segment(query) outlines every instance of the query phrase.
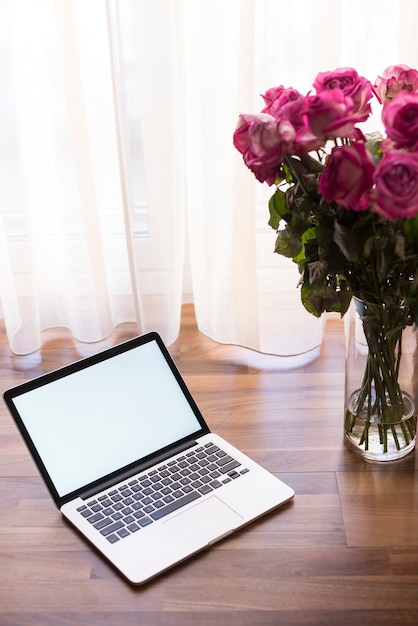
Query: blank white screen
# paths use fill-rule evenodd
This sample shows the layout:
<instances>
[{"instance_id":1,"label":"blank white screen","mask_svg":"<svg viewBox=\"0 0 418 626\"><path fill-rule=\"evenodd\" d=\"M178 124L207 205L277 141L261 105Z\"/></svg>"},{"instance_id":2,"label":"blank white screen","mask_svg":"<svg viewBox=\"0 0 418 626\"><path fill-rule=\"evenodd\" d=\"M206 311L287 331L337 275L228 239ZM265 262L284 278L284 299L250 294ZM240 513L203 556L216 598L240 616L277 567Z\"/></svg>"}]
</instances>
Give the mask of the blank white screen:
<instances>
[{"instance_id":1,"label":"blank white screen","mask_svg":"<svg viewBox=\"0 0 418 626\"><path fill-rule=\"evenodd\" d=\"M67 494L178 440L200 429L200 425L155 341L151 341L121 354L16 397L14 403L60 496Z\"/></svg>"}]
</instances>

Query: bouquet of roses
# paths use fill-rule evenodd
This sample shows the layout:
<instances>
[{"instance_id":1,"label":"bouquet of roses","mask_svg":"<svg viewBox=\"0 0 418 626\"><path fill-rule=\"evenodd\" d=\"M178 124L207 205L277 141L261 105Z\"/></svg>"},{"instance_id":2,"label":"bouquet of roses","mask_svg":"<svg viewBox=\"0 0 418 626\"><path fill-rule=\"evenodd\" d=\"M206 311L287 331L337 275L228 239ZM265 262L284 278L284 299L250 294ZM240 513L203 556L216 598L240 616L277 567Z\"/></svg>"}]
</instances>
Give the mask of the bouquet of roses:
<instances>
[{"instance_id":1,"label":"bouquet of roses","mask_svg":"<svg viewBox=\"0 0 418 626\"><path fill-rule=\"evenodd\" d=\"M265 106L260 114L241 114L234 136L234 145L242 155L246 165L260 182L277 186L269 204L271 225L277 232L275 251L292 259L299 266L302 303L317 317L324 311L337 311L344 315L353 295L366 302L378 304L390 300L407 305L413 320L418 321L418 72L404 65L388 67L373 85L351 68L319 73L313 84L314 92L303 95L293 88L278 87L270 89L262 96ZM386 130L386 138L377 132L365 136L358 126L370 116L372 95L382 104L382 120Z\"/></svg>"},{"instance_id":2,"label":"bouquet of roses","mask_svg":"<svg viewBox=\"0 0 418 626\"><path fill-rule=\"evenodd\" d=\"M388 432L399 450L401 438L408 446L416 437L416 411L405 418L406 397L398 382L402 344L402 331L409 325L418 324L418 72L404 65L390 66L372 83L350 67L318 74L313 84L313 91L304 96L295 89L281 86L270 89L263 95L264 107L260 114L242 114L234 134L234 145L242 155L245 163L259 181L277 187L269 202L270 224L277 232L275 251L292 259L299 267L302 303L310 313L319 316L325 311L334 311L344 315L353 296L362 321L369 351L361 387L352 397L346 411L346 434L348 438L355 432L358 419L363 423L359 439L368 449L370 424L379 424L379 436L384 453L389 450ZM381 107L385 136L378 132L365 135L359 126L370 117L372 96Z\"/></svg>"}]
</instances>

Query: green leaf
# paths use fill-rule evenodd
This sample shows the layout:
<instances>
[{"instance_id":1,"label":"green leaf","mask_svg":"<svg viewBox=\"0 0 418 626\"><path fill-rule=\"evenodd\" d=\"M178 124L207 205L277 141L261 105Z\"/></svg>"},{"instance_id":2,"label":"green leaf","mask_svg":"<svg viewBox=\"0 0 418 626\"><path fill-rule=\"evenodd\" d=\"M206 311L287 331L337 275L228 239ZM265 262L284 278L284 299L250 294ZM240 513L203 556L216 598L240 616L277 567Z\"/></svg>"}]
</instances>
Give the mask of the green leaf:
<instances>
[{"instance_id":1,"label":"green leaf","mask_svg":"<svg viewBox=\"0 0 418 626\"><path fill-rule=\"evenodd\" d=\"M318 311L312 304L310 300L310 296L314 290L313 286L306 282L301 283L301 300L303 305L308 312L316 317L320 317L323 311Z\"/></svg>"},{"instance_id":2,"label":"green leaf","mask_svg":"<svg viewBox=\"0 0 418 626\"><path fill-rule=\"evenodd\" d=\"M316 253L317 248L317 244L314 240L315 236L315 228L310 227L305 230L300 231L297 229L295 230L293 235L294 243L294 248L296 251L296 241L300 241L300 249L297 254L295 254L293 259L295 263L300 263L300 262L310 258L310 250L314 249ZM305 225L301 225L304 227ZM316 261L316 254L315 259Z\"/></svg>"},{"instance_id":3,"label":"green leaf","mask_svg":"<svg viewBox=\"0 0 418 626\"><path fill-rule=\"evenodd\" d=\"M341 304L336 291L331 287L324 285L317 286L311 285L305 280L301 288L301 295L302 301L307 311L319 318L324 311L335 312L341 312Z\"/></svg>"},{"instance_id":4,"label":"green leaf","mask_svg":"<svg viewBox=\"0 0 418 626\"><path fill-rule=\"evenodd\" d=\"M347 260L354 263L358 261L360 252L359 239L357 235L348 227L335 221L334 226L334 233L333 238L336 243Z\"/></svg>"},{"instance_id":5,"label":"green leaf","mask_svg":"<svg viewBox=\"0 0 418 626\"><path fill-rule=\"evenodd\" d=\"M270 218L268 224L276 231L279 227L280 221L282 220L287 211L285 196L285 192L277 188L275 192L269 201L269 206Z\"/></svg>"},{"instance_id":6,"label":"green leaf","mask_svg":"<svg viewBox=\"0 0 418 626\"><path fill-rule=\"evenodd\" d=\"M283 256L294 259L296 263L296 257L300 254L303 249L300 239L293 234L286 228L278 231L276 240L275 245L275 252Z\"/></svg>"},{"instance_id":7,"label":"green leaf","mask_svg":"<svg viewBox=\"0 0 418 626\"><path fill-rule=\"evenodd\" d=\"M404 221L404 233L407 240L416 250L418 247L418 214L412 218Z\"/></svg>"},{"instance_id":8,"label":"green leaf","mask_svg":"<svg viewBox=\"0 0 418 626\"><path fill-rule=\"evenodd\" d=\"M327 224L318 224L315 229L315 236L319 247L326 249L329 249L332 244L333 240L333 232L332 228Z\"/></svg>"},{"instance_id":9,"label":"green leaf","mask_svg":"<svg viewBox=\"0 0 418 626\"><path fill-rule=\"evenodd\" d=\"M314 284L323 281L327 274L328 268L328 262L319 260L317 261L311 262L307 264L309 275L309 283Z\"/></svg>"},{"instance_id":10,"label":"green leaf","mask_svg":"<svg viewBox=\"0 0 418 626\"><path fill-rule=\"evenodd\" d=\"M364 241L363 250L363 256L367 259L374 256L378 252L377 247L381 247L381 243L376 241L376 236L372 235Z\"/></svg>"},{"instance_id":11,"label":"green leaf","mask_svg":"<svg viewBox=\"0 0 418 626\"><path fill-rule=\"evenodd\" d=\"M352 297L352 293L347 287L347 282L343 282L344 288L341 289L339 293L339 298L341 306L340 311L339 311L342 318L348 310Z\"/></svg>"},{"instance_id":12,"label":"green leaf","mask_svg":"<svg viewBox=\"0 0 418 626\"><path fill-rule=\"evenodd\" d=\"M289 161L290 162L292 161L291 157L289 160L287 159L286 158L282 165L284 174L285 180L290 183L294 183L297 182L292 174L292 173L287 163Z\"/></svg>"}]
</instances>

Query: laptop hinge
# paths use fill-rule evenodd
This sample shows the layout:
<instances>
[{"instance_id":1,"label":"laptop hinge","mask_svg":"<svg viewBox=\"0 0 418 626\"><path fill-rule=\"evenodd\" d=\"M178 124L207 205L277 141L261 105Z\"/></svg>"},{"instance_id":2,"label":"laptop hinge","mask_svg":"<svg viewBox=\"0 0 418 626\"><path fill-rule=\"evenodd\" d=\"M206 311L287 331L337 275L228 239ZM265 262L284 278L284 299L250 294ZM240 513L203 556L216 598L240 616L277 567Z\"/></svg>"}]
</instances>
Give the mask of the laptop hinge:
<instances>
[{"instance_id":1,"label":"laptop hinge","mask_svg":"<svg viewBox=\"0 0 418 626\"><path fill-rule=\"evenodd\" d=\"M117 482L121 482L126 480L132 476L141 472L145 471L151 467L163 462L167 459L180 453L198 444L194 439L194 441L185 443L179 446L172 448L164 453L157 455L145 462L139 464L119 474L92 486L80 492L79 497L84 500L93 497L94 495L111 487Z\"/></svg>"}]
</instances>

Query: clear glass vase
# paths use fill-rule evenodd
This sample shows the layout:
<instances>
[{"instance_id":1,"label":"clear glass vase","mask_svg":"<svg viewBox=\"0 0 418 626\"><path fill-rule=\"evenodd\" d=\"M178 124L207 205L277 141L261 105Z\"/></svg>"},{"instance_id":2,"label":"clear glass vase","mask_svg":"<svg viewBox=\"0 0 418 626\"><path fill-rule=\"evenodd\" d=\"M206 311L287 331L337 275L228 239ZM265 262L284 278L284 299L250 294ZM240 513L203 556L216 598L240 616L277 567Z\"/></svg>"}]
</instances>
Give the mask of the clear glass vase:
<instances>
[{"instance_id":1,"label":"clear glass vase","mask_svg":"<svg viewBox=\"0 0 418 626\"><path fill-rule=\"evenodd\" d=\"M416 327L410 323L402 307L388 307L384 305L366 304L354 297L346 317L345 422L344 426L345 442L350 449L369 461L393 461L401 458L415 449L418 400L418 335Z\"/></svg>"}]
</instances>

